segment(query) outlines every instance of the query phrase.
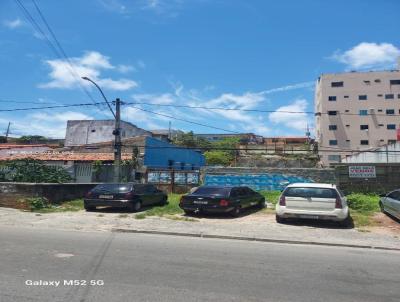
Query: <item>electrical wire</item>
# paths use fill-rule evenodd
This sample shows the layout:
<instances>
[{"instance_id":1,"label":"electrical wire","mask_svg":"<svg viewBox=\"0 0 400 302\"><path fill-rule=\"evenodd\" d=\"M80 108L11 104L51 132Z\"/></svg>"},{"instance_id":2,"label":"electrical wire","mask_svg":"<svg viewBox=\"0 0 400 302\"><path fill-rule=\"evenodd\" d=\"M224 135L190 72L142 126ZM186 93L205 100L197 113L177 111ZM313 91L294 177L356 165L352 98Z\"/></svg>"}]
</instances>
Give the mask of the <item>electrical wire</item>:
<instances>
[{"instance_id":1,"label":"electrical wire","mask_svg":"<svg viewBox=\"0 0 400 302\"><path fill-rule=\"evenodd\" d=\"M55 35L35 1L33 0L32 1L41 18L43 22L46 26L59 48L58 50L54 45L29 11L22 3L20 0L14 0L19 6L25 16L29 22L37 32L41 34L50 48L58 58L62 60L66 59L69 67L67 68L71 75L76 79L78 84L82 90L89 98L94 104L96 101L91 95L88 90L84 87L79 76L76 71L61 45Z\"/></svg>"}]
</instances>

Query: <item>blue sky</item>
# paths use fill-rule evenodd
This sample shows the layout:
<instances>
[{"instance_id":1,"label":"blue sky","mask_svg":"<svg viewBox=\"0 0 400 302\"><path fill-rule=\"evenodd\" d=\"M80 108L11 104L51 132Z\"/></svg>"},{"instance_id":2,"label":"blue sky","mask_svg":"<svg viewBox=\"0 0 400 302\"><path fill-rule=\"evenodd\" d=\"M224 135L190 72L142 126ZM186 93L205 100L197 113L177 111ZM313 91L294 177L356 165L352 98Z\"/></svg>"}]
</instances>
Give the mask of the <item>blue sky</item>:
<instances>
[{"instance_id":1,"label":"blue sky","mask_svg":"<svg viewBox=\"0 0 400 302\"><path fill-rule=\"evenodd\" d=\"M77 80L77 75L90 77L99 83L110 100L118 97L127 102L270 110L274 113L252 113L241 111L216 111L136 104L123 106L123 119L147 129L167 128L170 120L173 128L200 133L213 133L221 131L141 111L139 108L236 132L252 132L266 136L289 135L304 135L306 125L314 126L313 114L290 114L279 111L313 111L314 83L320 74L353 70L386 69L394 68L400 52L399 20L400 2L396 0L374 1L348 0L327 1L307 0L298 1L236 0L138 0L36 1L69 58L73 72L65 60L56 56L40 33L34 30L15 1L1 0L0 8L0 109L6 109L92 102L80 87L85 87L97 102L102 100L98 92L86 82ZM18 112L0 112L0 133L11 120L11 132L16 135L36 134L63 138L67 119L106 119L111 117L106 108L92 106ZM39 25L51 39L31 0L21 0Z\"/></svg>"}]
</instances>

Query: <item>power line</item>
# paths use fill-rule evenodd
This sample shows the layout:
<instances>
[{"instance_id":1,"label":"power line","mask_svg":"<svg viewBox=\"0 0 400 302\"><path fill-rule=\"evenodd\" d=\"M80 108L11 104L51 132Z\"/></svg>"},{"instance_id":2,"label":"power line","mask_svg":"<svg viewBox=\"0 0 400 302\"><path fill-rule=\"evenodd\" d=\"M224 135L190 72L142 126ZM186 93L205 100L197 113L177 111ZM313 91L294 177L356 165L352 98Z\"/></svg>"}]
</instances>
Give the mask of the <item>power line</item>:
<instances>
[{"instance_id":1,"label":"power line","mask_svg":"<svg viewBox=\"0 0 400 302\"><path fill-rule=\"evenodd\" d=\"M75 107L92 106L96 106L101 104L105 104L105 102L98 102L96 103L85 103L77 104L63 105L59 105L40 107L21 108L7 109L0 109L0 112L7 112L24 111L33 110L52 109L62 108Z\"/></svg>"},{"instance_id":2,"label":"power line","mask_svg":"<svg viewBox=\"0 0 400 302\"><path fill-rule=\"evenodd\" d=\"M186 105L163 104L157 103L135 102L125 102L120 105L145 105L154 106L169 107L178 108L201 109L207 110L230 111L257 112L264 113L272 113L276 112L280 113L297 114L316 114L312 111L285 111L254 109L231 108L219 107L196 106ZM24 101L0 100L0 102L7 103L21 103L44 104L62 104L57 102L52 103ZM383 116L387 117L394 116L400 116L400 114L374 114L370 113L362 116ZM341 115L346 116L361 116L357 113L345 113L337 112L337 116ZM317 114L330 115L330 112L319 112ZM145 109L136 107L132 107L143 111L147 111ZM148 110L148 112L154 112Z\"/></svg>"},{"instance_id":3,"label":"power line","mask_svg":"<svg viewBox=\"0 0 400 302\"><path fill-rule=\"evenodd\" d=\"M203 150L207 151L207 150L230 151L244 151L242 152L251 151L266 151L266 152L275 150L275 148L267 148L269 147L261 148L239 148L217 147L193 147L177 146L179 145L173 146L152 146L129 144L122 144L122 146L127 147L133 147L153 149L178 149L199 150ZM350 150L337 150L337 152L350 153L400 153L400 150L387 150L389 151L383 150L357 150L354 149ZM288 149L283 152L275 152L275 154L283 154L285 155L296 154L296 152L307 152L311 153L326 152L332 152L332 150L319 149L315 151L307 149L296 149L292 150ZM268 153L269 155L274 153Z\"/></svg>"},{"instance_id":4,"label":"power line","mask_svg":"<svg viewBox=\"0 0 400 302\"><path fill-rule=\"evenodd\" d=\"M69 66L68 70L71 74L76 79L79 86L86 94L94 104L96 102L89 92L82 84L80 81L80 77L77 74L71 62L63 49L57 39L54 33L51 29L48 23L45 19L38 6L33 0L32 1L42 19L59 48L57 49L40 26L36 21L29 11L22 3L20 0L15 0L21 9L26 18L36 31L41 34L50 48L60 60L66 59Z\"/></svg>"},{"instance_id":5,"label":"power line","mask_svg":"<svg viewBox=\"0 0 400 302\"><path fill-rule=\"evenodd\" d=\"M208 125L201 123L179 118L161 113L148 110L138 107L133 106L130 108L135 108L135 109L150 113L161 116L168 117L168 118L193 124L205 127L232 133L239 134L241 133L239 132L222 128Z\"/></svg>"}]
</instances>

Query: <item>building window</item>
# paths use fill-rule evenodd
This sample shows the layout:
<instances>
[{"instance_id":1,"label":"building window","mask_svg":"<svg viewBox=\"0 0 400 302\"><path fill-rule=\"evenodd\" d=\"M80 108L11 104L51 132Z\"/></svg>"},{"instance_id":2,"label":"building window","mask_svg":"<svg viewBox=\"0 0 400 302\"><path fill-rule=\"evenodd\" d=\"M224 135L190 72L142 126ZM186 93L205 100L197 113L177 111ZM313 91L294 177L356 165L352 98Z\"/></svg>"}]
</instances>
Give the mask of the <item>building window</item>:
<instances>
[{"instance_id":1,"label":"building window","mask_svg":"<svg viewBox=\"0 0 400 302\"><path fill-rule=\"evenodd\" d=\"M350 142L349 138L348 140L347 138L346 142Z\"/></svg>"},{"instance_id":2,"label":"building window","mask_svg":"<svg viewBox=\"0 0 400 302\"><path fill-rule=\"evenodd\" d=\"M396 144L397 141L395 140L388 140L388 144Z\"/></svg>"},{"instance_id":3,"label":"building window","mask_svg":"<svg viewBox=\"0 0 400 302\"><path fill-rule=\"evenodd\" d=\"M387 129L390 130L395 130L396 129L396 125L394 124L387 124Z\"/></svg>"},{"instance_id":4,"label":"building window","mask_svg":"<svg viewBox=\"0 0 400 302\"><path fill-rule=\"evenodd\" d=\"M97 131L94 129L91 130L92 134L93 133Z\"/></svg>"},{"instance_id":5,"label":"building window","mask_svg":"<svg viewBox=\"0 0 400 302\"><path fill-rule=\"evenodd\" d=\"M382 94L377 94L378 97L382 97L384 95Z\"/></svg>"},{"instance_id":6,"label":"building window","mask_svg":"<svg viewBox=\"0 0 400 302\"><path fill-rule=\"evenodd\" d=\"M331 145L337 145L337 140L329 140L329 145L333 146Z\"/></svg>"},{"instance_id":7,"label":"building window","mask_svg":"<svg viewBox=\"0 0 400 302\"><path fill-rule=\"evenodd\" d=\"M336 96L329 96L328 99L330 101L336 101Z\"/></svg>"},{"instance_id":8,"label":"building window","mask_svg":"<svg viewBox=\"0 0 400 302\"><path fill-rule=\"evenodd\" d=\"M369 129L369 125L360 125L360 130L368 130Z\"/></svg>"},{"instance_id":9,"label":"building window","mask_svg":"<svg viewBox=\"0 0 400 302\"><path fill-rule=\"evenodd\" d=\"M377 126L382 127L384 126L384 124L380 124Z\"/></svg>"},{"instance_id":10,"label":"building window","mask_svg":"<svg viewBox=\"0 0 400 302\"><path fill-rule=\"evenodd\" d=\"M400 94L399 95L398 93L397 98L400 99Z\"/></svg>"},{"instance_id":11,"label":"building window","mask_svg":"<svg viewBox=\"0 0 400 302\"><path fill-rule=\"evenodd\" d=\"M347 95L345 95L344 98L349 98L349 96Z\"/></svg>"},{"instance_id":12,"label":"building window","mask_svg":"<svg viewBox=\"0 0 400 302\"><path fill-rule=\"evenodd\" d=\"M369 141L367 140L361 140L360 143L362 145L369 145Z\"/></svg>"},{"instance_id":13,"label":"building window","mask_svg":"<svg viewBox=\"0 0 400 302\"><path fill-rule=\"evenodd\" d=\"M389 115L394 115L395 114L395 110L393 109L386 109L386 114Z\"/></svg>"},{"instance_id":14,"label":"building window","mask_svg":"<svg viewBox=\"0 0 400 302\"><path fill-rule=\"evenodd\" d=\"M379 112L383 112L383 110L381 109L376 110Z\"/></svg>"},{"instance_id":15,"label":"building window","mask_svg":"<svg viewBox=\"0 0 400 302\"><path fill-rule=\"evenodd\" d=\"M364 80L363 82L367 85L370 85L372 83L368 80Z\"/></svg>"},{"instance_id":16,"label":"building window","mask_svg":"<svg viewBox=\"0 0 400 302\"><path fill-rule=\"evenodd\" d=\"M349 123L348 125L347 123L346 127L350 127Z\"/></svg>"},{"instance_id":17,"label":"building window","mask_svg":"<svg viewBox=\"0 0 400 302\"><path fill-rule=\"evenodd\" d=\"M368 110L359 110L359 115L362 116L367 116L368 114Z\"/></svg>"},{"instance_id":18,"label":"building window","mask_svg":"<svg viewBox=\"0 0 400 302\"><path fill-rule=\"evenodd\" d=\"M382 81L379 79L375 79L374 82L376 83L380 83Z\"/></svg>"},{"instance_id":19,"label":"building window","mask_svg":"<svg viewBox=\"0 0 400 302\"><path fill-rule=\"evenodd\" d=\"M339 82L331 82L331 87L343 87L343 81Z\"/></svg>"},{"instance_id":20,"label":"building window","mask_svg":"<svg viewBox=\"0 0 400 302\"><path fill-rule=\"evenodd\" d=\"M385 99L394 99L394 94L385 94Z\"/></svg>"},{"instance_id":21,"label":"building window","mask_svg":"<svg viewBox=\"0 0 400 302\"><path fill-rule=\"evenodd\" d=\"M328 159L329 161L333 161L340 162L341 158L340 155L328 155Z\"/></svg>"},{"instance_id":22,"label":"building window","mask_svg":"<svg viewBox=\"0 0 400 302\"><path fill-rule=\"evenodd\" d=\"M328 115L337 115L337 111L328 111Z\"/></svg>"},{"instance_id":23,"label":"building window","mask_svg":"<svg viewBox=\"0 0 400 302\"><path fill-rule=\"evenodd\" d=\"M390 85L400 85L400 79L396 79L394 80L390 80Z\"/></svg>"},{"instance_id":24,"label":"building window","mask_svg":"<svg viewBox=\"0 0 400 302\"><path fill-rule=\"evenodd\" d=\"M337 125L329 125L329 130L333 130L331 131L337 130Z\"/></svg>"},{"instance_id":25,"label":"building window","mask_svg":"<svg viewBox=\"0 0 400 302\"><path fill-rule=\"evenodd\" d=\"M359 95L358 98L360 100L367 100L367 95Z\"/></svg>"}]
</instances>

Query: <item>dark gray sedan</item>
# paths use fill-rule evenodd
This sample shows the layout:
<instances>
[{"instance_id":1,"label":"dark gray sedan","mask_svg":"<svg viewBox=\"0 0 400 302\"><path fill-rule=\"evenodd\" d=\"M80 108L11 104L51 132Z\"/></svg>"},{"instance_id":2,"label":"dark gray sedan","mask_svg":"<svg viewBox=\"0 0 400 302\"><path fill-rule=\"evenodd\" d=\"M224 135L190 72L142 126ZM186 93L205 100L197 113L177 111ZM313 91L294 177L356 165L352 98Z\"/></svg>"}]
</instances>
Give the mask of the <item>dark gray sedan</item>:
<instances>
[{"instance_id":1,"label":"dark gray sedan","mask_svg":"<svg viewBox=\"0 0 400 302\"><path fill-rule=\"evenodd\" d=\"M131 211L139 211L142 206L154 205L157 204L162 205L167 203L167 195L162 191L153 185L147 184L142 184L123 183L119 184L102 184L98 185L87 193L84 199L84 206L87 211L91 211L96 209L96 207L105 207L125 208Z\"/></svg>"},{"instance_id":2,"label":"dark gray sedan","mask_svg":"<svg viewBox=\"0 0 400 302\"><path fill-rule=\"evenodd\" d=\"M240 215L241 211L245 208L256 206L263 208L265 205L265 198L260 194L245 186L234 187L220 186L202 186L189 194L182 196L180 202L179 206L183 209L186 214L190 214L199 212L220 213L230 213L231 215L236 217Z\"/></svg>"}]
</instances>

